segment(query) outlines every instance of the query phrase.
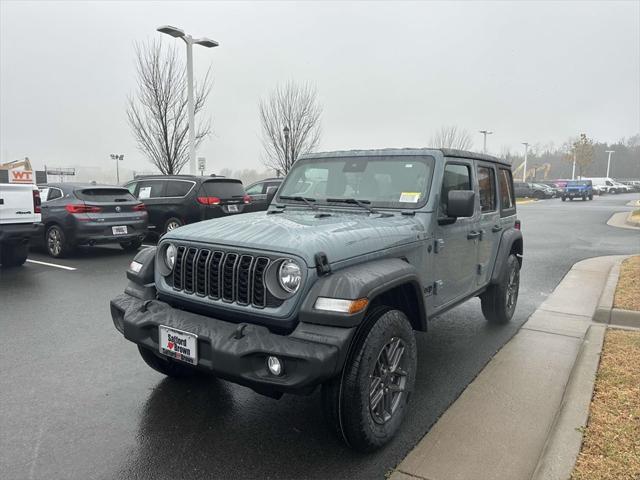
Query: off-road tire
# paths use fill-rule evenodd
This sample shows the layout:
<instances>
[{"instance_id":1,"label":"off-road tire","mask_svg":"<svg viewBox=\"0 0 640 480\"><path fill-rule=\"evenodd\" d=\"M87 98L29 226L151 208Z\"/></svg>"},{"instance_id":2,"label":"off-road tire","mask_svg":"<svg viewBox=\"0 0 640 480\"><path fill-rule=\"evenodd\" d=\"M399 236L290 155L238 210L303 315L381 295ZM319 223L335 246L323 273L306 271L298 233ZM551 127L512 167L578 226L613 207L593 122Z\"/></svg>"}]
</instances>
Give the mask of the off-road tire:
<instances>
[{"instance_id":1,"label":"off-road tire","mask_svg":"<svg viewBox=\"0 0 640 480\"><path fill-rule=\"evenodd\" d=\"M564 203L566 201L566 197L564 196L561 197L561 198Z\"/></svg>"},{"instance_id":2,"label":"off-road tire","mask_svg":"<svg viewBox=\"0 0 640 480\"><path fill-rule=\"evenodd\" d=\"M17 267L24 264L28 255L28 245L27 241L22 243L14 243L0 244L0 263L4 269L5 268Z\"/></svg>"},{"instance_id":3,"label":"off-road tire","mask_svg":"<svg viewBox=\"0 0 640 480\"><path fill-rule=\"evenodd\" d=\"M120 242L120 247L126 251L137 251L140 247L142 244L142 240L135 239L137 240L133 240L125 242Z\"/></svg>"},{"instance_id":4,"label":"off-road tire","mask_svg":"<svg viewBox=\"0 0 640 480\"><path fill-rule=\"evenodd\" d=\"M180 219L175 217L170 217L172 218L167 219L164 225L162 232L164 234L168 233L167 232L184 225L184 224Z\"/></svg>"},{"instance_id":5,"label":"off-road tire","mask_svg":"<svg viewBox=\"0 0 640 480\"><path fill-rule=\"evenodd\" d=\"M588 198L590 199L588 200L593 200L594 196L593 198L593 194L590 194Z\"/></svg>"},{"instance_id":6,"label":"off-road tire","mask_svg":"<svg viewBox=\"0 0 640 480\"><path fill-rule=\"evenodd\" d=\"M417 364L417 348L413 330L404 312L386 307L377 307L368 313L353 344L340 376L322 385L322 397L325 416L328 423L349 446L358 451L369 452L380 448L391 440L399 429L406 413L409 399L414 387ZM405 375L390 374L391 382L395 379L399 382L404 381L403 390L391 404L396 405L389 418L382 423L375 419L371 408L370 389L382 355L382 351L399 339L404 348L399 369Z\"/></svg>"},{"instance_id":7,"label":"off-road tire","mask_svg":"<svg viewBox=\"0 0 640 480\"><path fill-rule=\"evenodd\" d=\"M587 199L587 197L585 196L580 197L582 198L582 201L586 201Z\"/></svg>"},{"instance_id":8,"label":"off-road tire","mask_svg":"<svg viewBox=\"0 0 640 480\"><path fill-rule=\"evenodd\" d=\"M169 377L176 378L186 378L191 377L197 374L197 370L189 366L180 364L176 361L169 358L162 358L157 355L151 350L141 346L138 346L139 353L147 365L153 369Z\"/></svg>"},{"instance_id":9,"label":"off-road tire","mask_svg":"<svg viewBox=\"0 0 640 480\"><path fill-rule=\"evenodd\" d=\"M510 254L501 273L498 283L492 285L480 296L482 311L484 316L488 322L496 324L505 324L510 321L516 308L519 289L519 278L520 264L517 258L514 254Z\"/></svg>"},{"instance_id":10,"label":"off-road tire","mask_svg":"<svg viewBox=\"0 0 640 480\"><path fill-rule=\"evenodd\" d=\"M46 230L45 237L45 248L49 256L56 258L63 258L69 255L72 249L71 245L70 245L62 228L57 225L52 225ZM57 234L57 240L55 239Z\"/></svg>"}]
</instances>

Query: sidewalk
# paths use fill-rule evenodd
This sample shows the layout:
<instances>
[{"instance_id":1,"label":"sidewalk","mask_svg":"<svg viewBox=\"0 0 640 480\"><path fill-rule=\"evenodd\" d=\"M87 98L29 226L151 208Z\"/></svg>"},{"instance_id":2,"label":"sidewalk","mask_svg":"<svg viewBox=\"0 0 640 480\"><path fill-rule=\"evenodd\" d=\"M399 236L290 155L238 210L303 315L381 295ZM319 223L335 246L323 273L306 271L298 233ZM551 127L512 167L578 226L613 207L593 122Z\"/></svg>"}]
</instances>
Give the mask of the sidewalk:
<instances>
[{"instance_id":1,"label":"sidewalk","mask_svg":"<svg viewBox=\"0 0 640 480\"><path fill-rule=\"evenodd\" d=\"M495 356L420 442L398 466L390 478L394 480L422 479L427 480L500 480L528 480L534 476L541 479L568 478L566 470L579 451L581 434L574 429L586 422L594 377L605 328L591 321L613 264L626 256L610 256L590 259L576 263L553 292L528 320L519 331ZM545 455L544 462L539 462L544 451L553 447L552 455ZM564 402L570 411L558 415ZM562 431L553 435L550 440L550 433L559 427ZM580 354L582 362L575 362Z\"/></svg>"}]
</instances>

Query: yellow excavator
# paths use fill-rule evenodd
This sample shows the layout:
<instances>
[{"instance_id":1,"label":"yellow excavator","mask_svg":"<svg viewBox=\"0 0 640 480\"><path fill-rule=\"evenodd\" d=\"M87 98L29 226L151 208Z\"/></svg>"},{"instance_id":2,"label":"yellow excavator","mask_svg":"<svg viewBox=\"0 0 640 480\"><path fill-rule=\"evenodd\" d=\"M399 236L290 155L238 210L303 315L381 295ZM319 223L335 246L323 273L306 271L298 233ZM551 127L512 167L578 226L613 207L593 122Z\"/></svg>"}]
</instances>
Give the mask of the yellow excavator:
<instances>
[{"instance_id":1,"label":"yellow excavator","mask_svg":"<svg viewBox=\"0 0 640 480\"><path fill-rule=\"evenodd\" d=\"M551 169L551 165L548 163L533 165L527 168L526 179L531 180L546 180ZM524 167L524 160L512 173L515 181L519 181L521 180ZM541 170L543 175L540 179L538 174Z\"/></svg>"},{"instance_id":2,"label":"yellow excavator","mask_svg":"<svg viewBox=\"0 0 640 480\"><path fill-rule=\"evenodd\" d=\"M33 183L34 176L31 164L29 158L26 157L22 160L16 160L5 163L0 163L0 170L6 170L10 183Z\"/></svg>"}]
</instances>

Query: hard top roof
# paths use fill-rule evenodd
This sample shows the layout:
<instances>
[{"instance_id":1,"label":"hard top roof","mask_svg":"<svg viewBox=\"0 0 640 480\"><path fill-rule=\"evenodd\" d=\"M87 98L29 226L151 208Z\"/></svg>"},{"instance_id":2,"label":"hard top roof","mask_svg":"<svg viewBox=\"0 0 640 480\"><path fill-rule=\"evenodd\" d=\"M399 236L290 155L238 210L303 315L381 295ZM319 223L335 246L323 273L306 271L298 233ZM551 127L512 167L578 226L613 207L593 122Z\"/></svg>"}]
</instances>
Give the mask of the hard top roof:
<instances>
[{"instance_id":1,"label":"hard top roof","mask_svg":"<svg viewBox=\"0 0 640 480\"><path fill-rule=\"evenodd\" d=\"M126 183L133 181L159 179L180 180L199 181L197 180L208 181L215 180L224 181L228 181L241 182L241 180L227 177L223 176L209 175L201 175L179 174L173 175L154 174L150 175L143 175L137 176L132 180Z\"/></svg>"},{"instance_id":2,"label":"hard top roof","mask_svg":"<svg viewBox=\"0 0 640 480\"><path fill-rule=\"evenodd\" d=\"M395 148L379 149L338 151L310 153L303 155L300 159L323 158L354 157L367 156L406 156L429 155L433 156L435 152L441 152L443 156L448 157L473 159L486 161L511 166L507 161L490 155L474 152L454 149L442 148Z\"/></svg>"}]
</instances>

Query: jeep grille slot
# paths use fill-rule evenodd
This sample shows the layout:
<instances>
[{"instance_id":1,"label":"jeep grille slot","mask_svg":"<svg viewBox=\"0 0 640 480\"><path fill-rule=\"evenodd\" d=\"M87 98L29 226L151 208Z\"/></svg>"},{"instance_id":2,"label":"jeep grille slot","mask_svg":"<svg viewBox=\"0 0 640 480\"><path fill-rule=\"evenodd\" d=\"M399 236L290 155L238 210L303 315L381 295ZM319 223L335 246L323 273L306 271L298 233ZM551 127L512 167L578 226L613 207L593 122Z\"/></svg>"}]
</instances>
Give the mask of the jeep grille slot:
<instances>
[{"instance_id":1,"label":"jeep grille slot","mask_svg":"<svg viewBox=\"0 0 640 480\"><path fill-rule=\"evenodd\" d=\"M259 308L276 308L284 302L269 293L265 285L266 272L272 260L267 257L213 250L202 248L179 246L176 253L176 262L173 274L173 289L188 294L193 294L216 301L222 300L226 303L235 303L242 306L250 305Z\"/></svg>"}]
</instances>

